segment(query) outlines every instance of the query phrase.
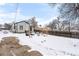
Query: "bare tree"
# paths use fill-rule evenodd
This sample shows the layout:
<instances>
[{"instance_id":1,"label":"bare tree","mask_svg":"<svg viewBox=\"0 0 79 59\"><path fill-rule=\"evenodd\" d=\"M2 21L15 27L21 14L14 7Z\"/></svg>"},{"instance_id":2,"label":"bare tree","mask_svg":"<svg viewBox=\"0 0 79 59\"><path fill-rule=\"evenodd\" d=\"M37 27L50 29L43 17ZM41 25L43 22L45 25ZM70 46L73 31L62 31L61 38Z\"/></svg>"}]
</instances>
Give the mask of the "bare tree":
<instances>
[{"instance_id":1,"label":"bare tree","mask_svg":"<svg viewBox=\"0 0 79 59\"><path fill-rule=\"evenodd\" d=\"M59 11L60 15L58 15L62 18L65 18L69 23L68 22L69 26L69 33L71 29L70 30L71 25L71 22L74 20L79 19L79 3L62 3L58 5L61 5L57 8L59 8ZM51 3L51 5L49 2L49 6L56 6L58 4L55 4Z\"/></svg>"},{"instance_id":2,"label":"bare tree","mask_svg":"<svg viewBox=\"0 0 79 59\"><path fill-rule=\"evenodd\" d=\"M4 26L6 29L10 30L11 28L11 24L5 23Z\"/></svg>"},{"instance_id":3,"label":"bare tree","mask_svg":"<svg viewBox=\"0 0 79 59\"><path fill-rule=\"evenodd\" d=\"M70 30L69 24L69 21L67 20L63 20L62 23L63 30L65 31L69 30L68 31Z\"/></svg>"},{"instance_id":4,"label":"bare tree","mask_svg":"<svg viewBox=\"0 0 79 59\"><path fill-rule=\"evenodd\" d=\"M37 18L33 17L31 21L32 25L34 28L37 27L37 21L35 19Z\"/></svg>"},{"instance_id":5,"label":"bare tree","mask_svg":"<svg viewBox=\"0 0 79 59\"><path fill-rule=\"evenodd\" d=\"M54 29L58 29L59 31L59 24L60 22L58 16L57 19L55 19L47 25L53 30Z\"/></svg>"},{"instance_id":6,"label":"bare tree","mask_svg":"<svg viewBox=\"0 0 79 59\"><path fill-rule=\"evenodd\" d=\"M59 8L60 15L63 19L64 18L71 20L77 20L75 19L79 18L79 3L63 3L65 4L61 4L61 6Z\"/></svg>"},{"instance_id":7,"label":"bare tree","mask_svg":"<svg viewBox=\"0 0 79 59\"><path fill-rule=\"evenodd\" d=\"M60 3L62 4L56 3L49 3L48 5L52 7L52 6L56 6L57 4L61 5L58 7L60 14L60 15L62 18L71 19L69 20L74 20L78 18L79 18L79 3Z\"/></svg>"}]
</instances>

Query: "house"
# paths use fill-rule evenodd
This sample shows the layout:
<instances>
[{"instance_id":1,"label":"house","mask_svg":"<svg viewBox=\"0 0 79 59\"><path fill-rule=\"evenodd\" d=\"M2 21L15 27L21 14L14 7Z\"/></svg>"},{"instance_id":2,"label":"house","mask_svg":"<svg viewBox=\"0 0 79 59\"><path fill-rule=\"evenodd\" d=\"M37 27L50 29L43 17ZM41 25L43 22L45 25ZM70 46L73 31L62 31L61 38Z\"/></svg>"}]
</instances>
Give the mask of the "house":
<instances>
[{"instance_id":1,"label":"house","mask_svg":"<svg viewBox=\"0 0 79 59\"><path fill-rule=\"evenodd\" d=\"M24 21L20 21L20 22L13 23L12 26L11 31L14 32L22 33L26 31L33 31L32 25L31 27L30 24L28 22Z\"/></svg>"},{"instance_id":2,"label":"house","mask_svg":"<svg viewBox=\"0 0 79 59\"><path fill-rule=\"evenodd\" d=\"M4 26L3 24L1 27L0 25L0 31L3 30L9 30L5 27Z\"/></svg>"}]
</instances>

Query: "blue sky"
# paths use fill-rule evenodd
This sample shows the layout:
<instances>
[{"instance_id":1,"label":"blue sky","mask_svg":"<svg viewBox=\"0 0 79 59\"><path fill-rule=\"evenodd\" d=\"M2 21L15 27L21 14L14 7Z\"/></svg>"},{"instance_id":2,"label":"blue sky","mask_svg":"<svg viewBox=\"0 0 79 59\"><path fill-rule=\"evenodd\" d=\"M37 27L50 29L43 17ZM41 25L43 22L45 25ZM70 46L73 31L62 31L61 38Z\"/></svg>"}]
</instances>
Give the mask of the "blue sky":
<instances>
[{"instance_id":1,"label":"blue sky","mask_svg":"<svg viewBox=\"0 0 79 59\"><path fill-rule=\"evenodd\" d=\"M8 3L6 4L0 5L0 23L10 22L15 21L27 20L29 18L33 18L31 17L35 16L37 21L38 21L39 24L45 24L51 21L53 18L58 16L58 11L57 7L51 8L48 4L44 3L46 4L42 3L20 3L18 4L17 15L16 20L15 17L17 4L14 3L14 4L9 3L11 4Z\"/></svg>"}]
</instances>

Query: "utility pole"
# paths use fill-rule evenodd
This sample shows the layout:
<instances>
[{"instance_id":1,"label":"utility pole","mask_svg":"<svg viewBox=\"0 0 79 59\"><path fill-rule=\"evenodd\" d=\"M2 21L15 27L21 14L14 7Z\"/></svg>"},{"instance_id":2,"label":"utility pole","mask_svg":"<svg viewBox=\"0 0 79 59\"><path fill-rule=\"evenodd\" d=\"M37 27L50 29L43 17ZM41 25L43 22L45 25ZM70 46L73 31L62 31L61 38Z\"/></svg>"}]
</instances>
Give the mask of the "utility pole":
<instances>
[{"instance_id":1,"label":"utility pole","mask_svg":"<svg viewBox=\"0 0 79 59\"><path fill-rule=\"evenodd\" d=\"M69 18L69 29L70 37L72 37L71 32L71 22Z\"/></svg>"},{"instance_id":2,"label":"utility pole","mask_svg":"<svg viewBox=\"0 0 79 59\"><path fill-rule=\"evenodd\" d=\"M18 4L20 3L16 3L15 15L14 20L15 18L15 22L16 21L18 9ZM15 33L17 29L16 28L15 23L14 22L15 31Z\"/></svg>"},{"instance_id":3,"label":"utility pole","mask_svg":"<svg viewBox=\"0 0 79 59\"><path fill-rule=\"evenodd\" d=\"M71 29L70 30L71 27L71 23L69 18L69 33Z\"/></svg>"},{"instance_id":4,"label":"utility pole","mask_svg":"<svg viewBox=\"0 0 79 59\"><path fill-rule=\"evenodd\" d=\"M17 15L18 11L19 3L16 3L15 15L15 21L17 19Z\"/></svg>"},{"instance_id":5,"label":"utility pole","mask_svg":"<svg viewBox=\"0 0 79 59\"><path fill-rule=\"evenodd\" d=\"M58 31L59 29L59 22L60 18L58 17L57 16L58 24Z\"/></svg>"}]
</instances>

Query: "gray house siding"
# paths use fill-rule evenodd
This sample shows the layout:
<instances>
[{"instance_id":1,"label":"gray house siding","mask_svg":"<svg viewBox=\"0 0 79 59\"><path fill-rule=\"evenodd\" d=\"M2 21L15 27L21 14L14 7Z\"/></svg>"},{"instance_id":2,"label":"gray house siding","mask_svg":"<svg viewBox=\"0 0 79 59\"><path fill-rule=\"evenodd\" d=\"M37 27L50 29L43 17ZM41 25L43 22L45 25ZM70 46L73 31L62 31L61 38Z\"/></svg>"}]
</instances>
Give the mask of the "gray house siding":
<instances>
[{"instance_id":1,"label":"gray house siding","mask_svg":"<svg viewBox=\"0 0 79 59\"><path fill-rule=\"evenodd\" d=\"M12 32L22 32L29 31L30 30L30 26L29 23L25 22L26 21L22 21L20 22L14 23L12 26Z\"/></svg>"}]
</instances>

